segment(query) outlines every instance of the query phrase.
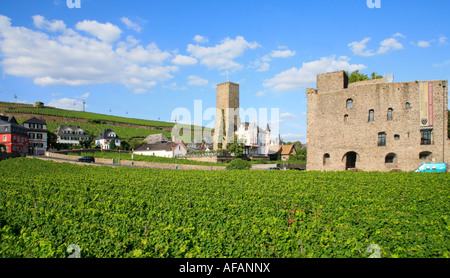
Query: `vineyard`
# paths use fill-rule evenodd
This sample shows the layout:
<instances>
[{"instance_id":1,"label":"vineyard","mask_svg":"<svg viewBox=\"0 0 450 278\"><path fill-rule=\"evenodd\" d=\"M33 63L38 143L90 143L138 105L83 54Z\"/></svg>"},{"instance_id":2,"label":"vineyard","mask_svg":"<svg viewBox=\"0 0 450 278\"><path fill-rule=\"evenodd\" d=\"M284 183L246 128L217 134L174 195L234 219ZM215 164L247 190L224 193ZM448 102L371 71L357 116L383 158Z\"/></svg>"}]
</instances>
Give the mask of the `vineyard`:
<instances>
[{"instance_id":1,"label":"vineyard","mask_svg":"<svg viewBox=\"0 0 450 278\"><path fill-rule=\"evenodd\" d=\"M70 256L66 249L72 245L78 246L82 258L110 258L137 257L168 258L319 258L323 257L368 258L367 247L374 244L380 247L380 257L423 258L448 258L450 254L450 195L449 174L345 172L254 171L180 171L83 166L24 158L0 161L0 257L27 258L45 257L64 258Z\"/></svg>"}]
</instances>

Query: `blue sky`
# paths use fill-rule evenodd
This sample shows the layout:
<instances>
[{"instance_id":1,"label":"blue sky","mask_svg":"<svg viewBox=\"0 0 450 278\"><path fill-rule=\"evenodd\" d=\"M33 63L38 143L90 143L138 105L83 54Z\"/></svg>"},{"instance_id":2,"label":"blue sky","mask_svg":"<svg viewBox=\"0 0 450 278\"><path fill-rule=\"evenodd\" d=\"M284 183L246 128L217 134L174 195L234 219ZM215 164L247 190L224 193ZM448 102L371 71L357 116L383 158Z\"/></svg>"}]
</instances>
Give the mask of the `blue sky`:
<instances>
[{"instance_id":1,"label":"blue sky","mask_svg":"<svg viewBox=\"0 0 450 278\"><path fill-rule=\"evenodd\" d=\"M366 0L319 0L315 1L293 0L224 0L168 0L158 1L80 0L81 8L69 8L65 0L1 0L0 5L0 100L30 103L41 101L48 105L82 111L82 101L86 100L86 111L152 120L173 121L176 108L187 108L194 115L194 101L202 100L202 111L215 107L217 84L228 80L240 84L240 104L243 109L279 109L279 131L285 141L306 141L306 103L305 88L316 88L315 75L329 71L358 69L363 73L394 74L395 81L434 80L450 79L450 19L446 13L450 8L450 1L425 0L380 0L381 8L369 8ZM210 127L213 120L205 118L201 124Z\"/></svg>"}]
</instances>

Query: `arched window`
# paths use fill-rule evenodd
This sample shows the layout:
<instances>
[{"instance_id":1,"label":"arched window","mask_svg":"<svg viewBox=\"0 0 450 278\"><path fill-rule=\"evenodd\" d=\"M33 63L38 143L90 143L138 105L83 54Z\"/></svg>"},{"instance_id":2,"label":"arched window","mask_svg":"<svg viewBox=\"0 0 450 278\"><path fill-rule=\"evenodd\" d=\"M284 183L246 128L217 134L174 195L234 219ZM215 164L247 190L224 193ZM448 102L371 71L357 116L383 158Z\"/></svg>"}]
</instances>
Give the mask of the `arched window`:
<instances>
[{"instance_id":1,"label":"arched window","mask_svg":"<svg viewBox=\"0 0 450 278\"><path fill-rule=\"evenodd\" d=\"M387 119L388 121L392 121L393 119L393 114L392 116L393 112L393 109L391 108L389 108L387 114Z\"/></svg>"},{"instance_id":2,"label":"arched window","mask_svg":"<svg viewBox=\"0 0 450 278\"><path fill-rule=\"evenodd\" d=\"M378 146L386 146L386 133L382 132L378 134Z\"/></svg>"},{"instance_id":3,"label":"arched window","mask_svg":"<svg viewBox=\"0 0 450 278\"><path fill-rule=\"evenodd\" d=\"M391 164L395 162L396 158L396 154L394 153L390 153L386 155L385 159L385 163L387 164Z\"/></svg>"},{"instance_id":4,"label":"arched window","mask_svg":"<svg viewBox=\"0 0 450 278\"><path fill-rule=\"evenodd\" d=\"M406 109L410 109L411 108L411 104L408 102L406 102L406 106L405 104Z\"/></svg>"},{"instance_id":5,"label":"arched window","mask_svg":"<svg viewBox=\"0 0 450 278\"><path fill-rule=\"evenodd\" d=\"M352 99L348 99L346 103L346 107L348 108L352 108L353 100Z\"/></svg>"},{"instance_id":6,"label":"arched window","mask_svg":"<svg viewBox=\"0 0 450 278\"><path fill-rule=\"evenodd\" d=\"M431 161L432 155L432 153L428 151L424 151L424 152L419 153L419 159L425 161Z\"/></svg>"},{"instance_id":7,"label":"arched window","mask_svg":"<svg viewBox=\"0 0 450 278\"><path fill-rule=\"evenodd\" d=\"M348 121L348 117L349 117L347 113L345 116L344 114L344 122L347 122Z\"/></svg>"},{"instance_id":8,"label":"arched window","mask_svg":"<svg viewBox=\"0 0 450 278\"><path fill-rule=\"evenodd\" d=\"M324 166L329 165L330 161L330 154L326 153L325 155L324 153L323 160L323 164Z\"/></svg>"},{"instance_id":9,"label":"arched window","mask_svg":"<svg viewBox=\"0 0 450 278\"><path fill-rule=\"evenodd\" d=\"M373 122L374 120L374 110L369 110L369 116L368 120L369 122Z\"/></svg>"}]
</instances>

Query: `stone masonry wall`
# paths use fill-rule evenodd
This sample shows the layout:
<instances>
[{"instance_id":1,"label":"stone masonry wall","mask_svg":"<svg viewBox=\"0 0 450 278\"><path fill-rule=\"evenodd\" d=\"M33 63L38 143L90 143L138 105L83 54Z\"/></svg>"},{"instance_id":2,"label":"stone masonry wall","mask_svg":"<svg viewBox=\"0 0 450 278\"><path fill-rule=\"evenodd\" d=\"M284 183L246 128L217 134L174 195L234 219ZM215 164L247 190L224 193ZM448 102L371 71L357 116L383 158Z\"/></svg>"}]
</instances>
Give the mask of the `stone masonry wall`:
<instances>
[{"instance_id":1,"label":"stone masonry wall","mask_svg":"<svg viewBox=\"0 0 450 278\"><path fill-rule=\"evenodd\" d=\"M421 145L420 124L420 99L419 92L420 82L372 83L361 84L340 90L326 91L322 88L333 88L329 85L317 84L322 90L307 89L307 96L308 102L307 109L307 137L308 153L307 170L341 171L346 169L346 153L351 152L356 152L356 168L369 171L387 171L398 168L404 171L412 171L425 162L449 162L450 156L450 141L447 132L448 115L447 110L447 88L443 87L443 80L425 82L432 84L434 95L434 121L432 137L432 145ZM386 146L378 146L378 135L383 131L386 135ZM420 152L432 152L431 156L426 160L419 159ZM388 154L395 154L394 163L386 163L385 159ZM393 109L393 121L387 121L387 112L389 108ZM369 122L368 117L370 109L374 109L374 122ZM349 98L353 100L353 108L347 108L346 103ZM336 84L341 83L332 78L331 83ZM410 103L410 108L406 108L406 102ZM324 161L325 154L330 155Z\"/></svg>"}]
</instances>

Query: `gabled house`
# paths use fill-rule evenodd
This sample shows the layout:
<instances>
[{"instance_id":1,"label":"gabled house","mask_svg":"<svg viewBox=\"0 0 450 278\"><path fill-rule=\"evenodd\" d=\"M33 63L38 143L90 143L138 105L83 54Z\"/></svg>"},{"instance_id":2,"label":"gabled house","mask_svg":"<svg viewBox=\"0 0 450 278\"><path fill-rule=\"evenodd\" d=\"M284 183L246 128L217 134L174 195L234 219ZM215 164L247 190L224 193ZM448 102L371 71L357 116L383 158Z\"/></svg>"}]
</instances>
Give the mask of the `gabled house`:
<instances>
[{"instance_id":1,"label":"gabled house","mask_svg":"<svg viewBox=\"0 0 450 278\"><path fill-rule=\"evenodd\" d=\"M171 158L176 157L184 157L187 153L187 146L182 143L169 142L165 143L143 144L134 150L134 154L141 155L155 156Z\"/></svg>"},{"instance_id":2,"label":"gabled house","mask_svg":"<svg viewBox=\"0 0 450 278\"><path fill-rule=\"evenodd\" d=\"M121 143L121 138L117 136L117 134L113 131L110 129L105 129L95 140L95 144L101 148L102 150L105 149L110 149L111 140L112 142L113 140L116 147L120 147Z\"/></svg>"},{"instance_id":3,"label":"gabled house","mask_svg":"<svg viewBox=\"0 0 450 278\"><path fill-rule=\"evenodd\" d=\"M28 129L29 143L29 153L37 155L43 155L47 149L48 133L46 122L47 121L34 117L22 123L22 127L23 126Z\"/></svg>"},{"instance_id":4,"label":"gabled house","mask_svg":"<svg viewBox=\"0 0 450 278\"><path fill-rule=\"evenodd\" d=\"M296 149L294 145L281 145L277 153L281 158L281 160L285 160L285 161L289 160L289 156L292 154L297 154L297 153Z\"/></svg>"},{"instance_id":5,"label":"gabled house","mask_svg":"<svg viewBox=\"0 0 450 278\"><path fill-rule=\"evenodd\" d=\"M29 145L28 129L18 124L14 116L0 116L0 144L3 144L6 148L6 153L28 153Z\"/></svg>"},{"instance_id":6,"label":"gabled house","mask_svg":"<svg viewBox=\"0 0 450 278\"><path fill-rule=\"evenodd\" d=\"M89 135L82 129L78 126L74 126L62 125L56 129L55 133L57 136L57 143L64 144L66 144L79 145L79 141L89 140Z\"/></svg>"}]
</instances>

